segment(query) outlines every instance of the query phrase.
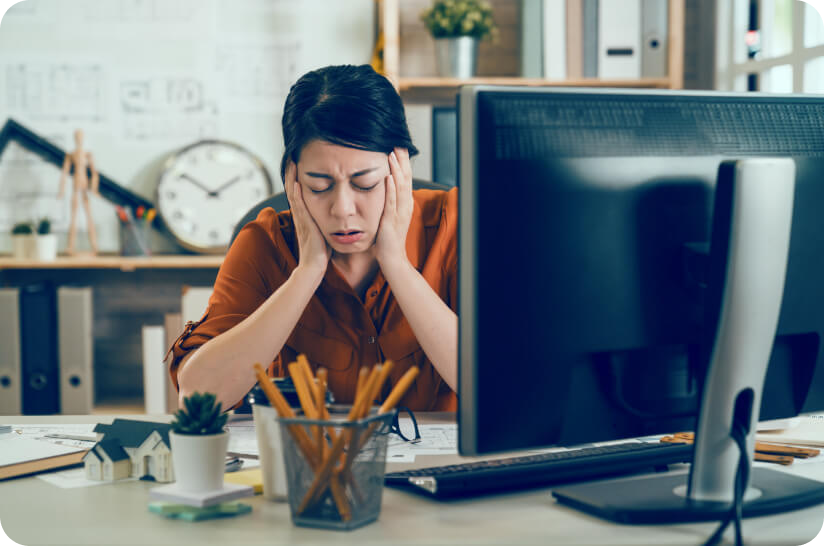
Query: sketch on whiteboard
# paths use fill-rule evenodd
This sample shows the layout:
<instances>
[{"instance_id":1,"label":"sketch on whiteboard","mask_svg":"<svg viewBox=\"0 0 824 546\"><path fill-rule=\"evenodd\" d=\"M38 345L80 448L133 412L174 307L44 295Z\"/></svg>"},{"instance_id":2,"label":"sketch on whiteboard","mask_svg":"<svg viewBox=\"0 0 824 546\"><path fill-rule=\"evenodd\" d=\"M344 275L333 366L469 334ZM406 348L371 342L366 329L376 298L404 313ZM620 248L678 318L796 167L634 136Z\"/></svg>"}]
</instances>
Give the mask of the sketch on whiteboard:
<instances>
[{"instance_id":1,"label":"sketch on whiteboard","mask_svg":"<svg viewBox=\"0 0 824 546\"><path fill-rule=\"evenodd\" d=\"M104 2L97 0L88 0L85 7L86 20L90 22L105 22L128 23L143 22L150 23L165 22L176 23L190 21L202 3L195 0L108 0Z\"/></svg>"},{"instance_id":2,"label":"sketch on whiteboard","mask_svg":"<svg viewBox=\"0 0 824 546\"><path fill-rule=\"evenodd\" d=\"M262 112L271 113L280 110L283 101L292 85L298 76L300 45L298 41L259 45L246 44L232 45L226 44L217 46L215 59L217 76L222 85L223 102L227 111L238 112Z\"/></svg>"},{"instance_id":3,"label":"sketch on whiteboard","mask_svg":"<svg viewBox=\"0 0 824 546\"><path fill-rule=\"evenodd\" d=\"M214 102L206 99L204 83L194 78L156 78L120 81L120 99L122 122L122 137L128 141L146 141L159 139L190 140L206 138L217 134L217 108Z\"/></svg>"},{"instance_id":4,"label":"sketch on whiteboard","mask_svg":"<svg viewBox=\"0 0 824 546\"><path fill-rule=\"evenodd\" d=\"M5 102L4 109L8 114L39 121L78 122L102 122L105 117L104 69L98 64L83 64L32 62L8 63L5 67Z\"/></svg>"},{"instance_id":5,"label":"sketch on whiteboard","mask_svg":"<svg viewBox=\"0 0 824 546\"><path fill-rule=\"evenodd\" d=\"M59 173L58 168L45 162L40 158L15 142L10 142L0 158L0 231L7 232L16 223L26 221L34 221L47 216L52 222L52 227L55 232L66 231L68 224L68 200L57 200ZM66 143L66 138L62 135L46 135L47 139L62 147Z\"/></svg>"}]
</instances>

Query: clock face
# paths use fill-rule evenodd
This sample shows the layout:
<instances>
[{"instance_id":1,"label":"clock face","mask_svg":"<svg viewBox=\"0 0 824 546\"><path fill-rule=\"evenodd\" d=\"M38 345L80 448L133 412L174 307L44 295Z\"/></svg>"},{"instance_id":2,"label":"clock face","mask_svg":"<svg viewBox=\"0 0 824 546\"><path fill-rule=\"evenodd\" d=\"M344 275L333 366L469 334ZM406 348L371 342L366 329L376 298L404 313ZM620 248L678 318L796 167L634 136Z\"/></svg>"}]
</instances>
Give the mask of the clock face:
<instances>
[{"instance_id":1,"label":"clock face","mask_svg":"<svg viewBox=\"0 0 824 546\"><path fill-rule=\"evenodd\" d=\"M181 245L191 250L202 252L221 252L226 250L236 224L252 207L273 192L271 180L263 164L251 153L234 144L220 141L203 141L185 148L171 157L167 161L157 187L158 211L171 232Z\"/></svg>"}]
</instances>

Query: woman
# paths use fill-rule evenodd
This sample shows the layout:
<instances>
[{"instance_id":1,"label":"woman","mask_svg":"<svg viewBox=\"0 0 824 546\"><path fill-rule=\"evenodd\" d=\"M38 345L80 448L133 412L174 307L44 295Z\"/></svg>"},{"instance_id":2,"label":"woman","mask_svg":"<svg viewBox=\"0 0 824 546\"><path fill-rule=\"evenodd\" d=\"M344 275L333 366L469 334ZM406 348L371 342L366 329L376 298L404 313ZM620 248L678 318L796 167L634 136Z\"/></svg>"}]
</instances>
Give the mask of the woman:
<instances>
[{"instance_id":1,"label":"woman","mask_svg":"<svg viewBox=\"0 0 824 546\"><path fill-rule=\"evenodd\" d=\"M415 410L454 410L457 378L456 251L457 191L412 191L410 156L418 153L410 139L401 99L389 82L367 66L329 66L303 75L291 89L285 103L283 118L284 154L280 169L291 211L277 213L269 207L241 230L221 266L205 315L199 323L190 324L172 347L171 375L182 398L196 391L214 392L225 408L237 405L256 382L254 363L270 363L269 374L280 377L287 373L286 366L304 352L313 368L327 367L329 387L339 402L353 401L359 369L389 359L396 361L386 390L413 364L422 371L401 403Z\"/></svg>"}]
</instances>

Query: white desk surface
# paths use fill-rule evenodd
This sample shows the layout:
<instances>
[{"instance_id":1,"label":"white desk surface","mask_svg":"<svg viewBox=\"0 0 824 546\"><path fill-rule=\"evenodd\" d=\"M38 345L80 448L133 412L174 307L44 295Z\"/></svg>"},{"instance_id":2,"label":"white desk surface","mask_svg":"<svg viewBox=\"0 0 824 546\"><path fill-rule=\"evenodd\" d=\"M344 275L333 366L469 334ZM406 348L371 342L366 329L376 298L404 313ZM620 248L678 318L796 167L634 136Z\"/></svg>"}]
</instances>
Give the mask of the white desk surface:
<instances>
[{"instance_id":1,"label":"white desk surface","mask_svg":"<svg viewBox=\"0 0 824 546\"><path fill-rule=\"evenodd\" d=\"M558 504L552 498L548 488L448 502L442 502L386 487L379 521L353 531L329 531L292 526L287 504L268 501L261 496L243 499L254 508L250 514L231 518L191 522L169 519L147 511L148 492L156 483L135 481L73 489L61 489L34 477L0 481L0 523L5 533L14 541L29 546L39 544L221 544L358 544L609 544L636 545L701 544L713 533L717 523L646 526L631 526L610 523ZM746 544L805 544L818 534L824 522L824 505L776 516L746 519L743 528ZM0 416L0 424L73 423L110 422L112 417L90 416ZM788 472L824 481L824 463L790 466ZM454 458L419 456L414 465L390 465L389 470L446 463ZM423 422L437 422L445 417L435 416ZM131 415L126 418L149 418Z\"/></svg>"}]
</instances>

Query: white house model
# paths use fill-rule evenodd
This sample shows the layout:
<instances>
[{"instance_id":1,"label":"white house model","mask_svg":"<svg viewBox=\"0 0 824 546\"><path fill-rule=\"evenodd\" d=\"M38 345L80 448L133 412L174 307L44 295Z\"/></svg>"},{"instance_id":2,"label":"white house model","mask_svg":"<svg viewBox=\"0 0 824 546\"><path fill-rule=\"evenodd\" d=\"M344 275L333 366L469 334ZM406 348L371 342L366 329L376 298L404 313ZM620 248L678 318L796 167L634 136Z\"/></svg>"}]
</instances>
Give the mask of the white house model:
<instances>
[{"instance_id":1,"label":"white house model","mask_svg":"<svg viewBox=\"0 0 824 546\"><path fill-rule=\"evenodd\" d=\"M174 482L170 445L168 434L171 427L168 424L120 419L116 419L111 425L98 424L93 432L102 433L103 437L84 457L86 479L112 481L130 477L144 478L149 476L158 482Z\"/></svg>"}]
</instances>

